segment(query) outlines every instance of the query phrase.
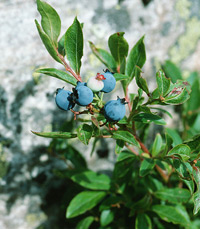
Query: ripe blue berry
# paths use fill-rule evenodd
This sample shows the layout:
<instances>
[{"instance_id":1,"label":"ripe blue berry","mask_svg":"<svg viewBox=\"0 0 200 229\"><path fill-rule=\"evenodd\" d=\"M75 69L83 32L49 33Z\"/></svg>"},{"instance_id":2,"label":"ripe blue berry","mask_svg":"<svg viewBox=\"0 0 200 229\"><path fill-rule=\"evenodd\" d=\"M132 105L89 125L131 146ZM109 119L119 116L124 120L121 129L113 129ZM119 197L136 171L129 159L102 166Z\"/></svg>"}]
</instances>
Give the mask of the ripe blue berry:
<instances>
[{"instance_id":1,"label":"ripe blue berry","mask_svg":"<svg viewBox=\"0 0 200 229\"><path fill-rule=\"evenodd\" d=\"M87 86L94 92L98 92L102 90L104 86L104 84L102 80L106 79L105 78L104 75L103 75L99 73L96 73L98 74L94 77L89 78L89 80L87 82Z\"/></svg>"},{"instance_id":2,"label":"ripe blue berry","mask_svg":"<svg viewBox=\"0 0 200 229\"><path fill-rule=\"evenodd\" d=\"M75 104L72 100L72 96L70 95L73 93L67 90L62 89L64 88L58 88L56 92L56 96L55 101L58 107L63 110L69 110L73 108Z\"/></svg>"},{"instance_id":3,"label":"ripe blue berry","mask_svg":"<svg viewBox=\"0 0 200 229\"><path fill-rule=\"evenodd\" d=\"M126 112L125 105L126 104L125 99L120 99L118 96L117 100L112 100L106 103L104 107L104 115L107 120L113 122L119 121L119 120L123 119L123 116L124 118Z\"/></svg>"},{"instance_id":4,"label":"ripe blue berry","mask_svg":"<svg viewBox=\"0 0 200 229\"><path fill-rule=\"evenodd\" d=\"M87 84L88 83L84 82L77 81L77 85L76 88L82 86L87 86Z\"/></svg>"},{"instance_id":5,"label":"ripe blue berry","mask_svg":"<svg viewBox=\"0 0 200 229\"><path fill-rule=\"evenodd\" d=\"M116 81L112 73L107 69L104 74L103 74L106 79L104 80L102 80L104 84L104 86L102 90L100 90L106 93L109 93L110 92L114 89L116 85Z\"/></svg>"},{"instance_id":6,"label":"ripe blue berry","mask_svg":"<svg viewBox=\"0 0 200 229\"><path fill-rule=\"evenodd\" d=\"M93 100L93 93L91 89L89 87L85 86L84 87L84 83L78 82L76 88L73 88L73 94L74 100L78 105L82 106L86 106L90 104Z\"/></svg>"}]
</instances>

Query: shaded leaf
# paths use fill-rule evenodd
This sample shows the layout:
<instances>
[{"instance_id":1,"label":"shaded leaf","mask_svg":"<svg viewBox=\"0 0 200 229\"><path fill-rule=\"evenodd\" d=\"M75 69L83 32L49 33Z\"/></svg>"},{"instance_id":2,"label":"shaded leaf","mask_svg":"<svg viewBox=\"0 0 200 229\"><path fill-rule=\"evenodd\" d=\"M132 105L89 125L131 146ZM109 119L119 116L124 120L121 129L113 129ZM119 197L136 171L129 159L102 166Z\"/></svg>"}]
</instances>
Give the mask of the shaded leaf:
<instances>
[{"instance_id":1,"label":"shaded leaf","mask_svg":"<svg viewBox=\"0 0 200 229\"><path fill-rule=\"evenodd\" d=\"M83 55L83 36L82 29L80 23L76 17L74 20L73 24L70 26L66 32L65 37L65 42L64 47L65 45L65 50L67 58L69 61L71 66L78 75L80 72L81 63L81 59Z\"/></svg>"},{"instance_id":2,"label":"shaded leaf","mask_svg":"<svg viewBox=\"0 0 200 229\"><path fill-rule=\"evenodd\" d=\"M182 75L180 70L174 63L169 60L167 60L162 67L163 67L163 69L168 79L169 77L172 81L174 84L178 79L182 79Z\"/></svg>"},{"instance_id":3,"label":"shaded leaf","mask_svg":"<svg viewBox=\"0 0 200 229\"><path fill-rule=\"evenodd\" d=\"M114 132L113 133L113 138L116 139L122 140L126 142L134 145L138 147L140 147L139 143L137 142L135 138L131 133L127 131L118 130Z\"/></svg>"},{"instance_id":4,"label":"shaded leaf","mask_svg":"<svg viewBox=\"0 0 200 229\"><path fill-rule=\"evenodd\" d=\"M192 151L197 150L199 150L200 148L200 134L197 135L196 134L193 138L188 140L183 143L187 145L188 145Z\"/></svg>"},{"instance_id":5,"label":"shaded leaf","mask_svg":"<svg viewBox=\"0 0 200 229\"><path fill-rule=\"evenodd\" d=\"M93 130L91 126L87 124L83 124L79 126L77 130L77 135L80 141L86 145L88 145L90 140L91 139Z\"/></svg>"},{"instance_id":6,"label":"shaded leaf","mask_svg":"<svg viewBox=\"0 0 200 229\"><path fill-rule=\"evenodd\" d=\"M124 38L124 32L117 32L109 37L108 43L111 53L115 60L120 66L126 56L128 55L128 50L129 46L127 42Z\"/></svg>"},{"instance_id":7,"label":"shaded leaf","mask_svg":"<svg viewBox=\"0 0 200 229\"><path fill-rule=\"evenodd\" d=\"M83 191L74 197L71 201L67 209L66 216L68 218L72 218L74 217L82 214L96 206L106 195L106 192L100 191Z\"/></svg>"},{"instance_id":8,"label":"shaded leaf","mask_svg":"<svg viewBox=\"0 0 200 229\"><path fill-rule=\"evenodd\" d=\"M38 0L37 1L37 6L38 10L40 13L42 18L41 20L41 24L44 31L48 36L52 42L55 47L57 48L57 40L60 34L61 26L61 22L60 18L55 9L45 2Z\"/></svg>"},{"instance_id":9,"label":"shaded leaf","mask_svg":"<svg viewBox=\"0 0 200 229\"><path fill-rule=\"evenodd\" d=\"M181 144L176 146L168 152L168 156L174 155L180 157L183 161L187 161L190 157L191 151L190 147L184 144Z\"/></svg>"},{"instance_id":10,"label":"shaded leaf","mask_svg":"<svg viewBox=\"0 0 200 229\"><path fill-rule=\"evenodd\" d=\"M58 43L58 52L63 56L65 56L66 52L65 54L64 42L65 44L65 33L60 39Z\"/></svg>"},{"instance_id":11,"label":"shaded leaf","mask_svg":"<svg viewBox=\"0 0 200 229\"><path fill-rule=\"evenodd\" d=\"M160 116L148 113L140 113L138 114L133 116L132 120L139 122L148 123L154 122L155 124L160 125L166 125L166 124L165 120L160 117Z\"/></svg>"},{"instance_id":12,"label":"shaded leaf","mask_svg":"<svg viewBox=\"0 0 200 229\"><path fill-rule=\"evenodd\" d=\"M89 41L90 47L93 53L111 72L113 71L115 72L117 68L117 66L116 62L113 57L110 53L103 49L97 48L93 43Z\"/></svg>"},{"instance_id":13,"label":"shaded leaf","mask_svg":"<svg viewBox=\"0 0 200 229\"><path fill-rule=\"evenodd\" d=\"M146 176L150 171L151 173L151 169L152 171L155 165L155 161L153 159L149 158L144 158L144 159L141 164L140 166L139 175L142 176Z\"/></svg>"},{"instance_id":14,"label":"shaded leaf","mask_svg":"<svg viewBox=\"0 0 200 229\"><path fill-rule=\"evenodd\" d=\"M141 76L142 71L141 70L138 66L136 66L135 71L136 82L139 88L141 88L149 97L149 94L150 96L149 91L146 80Z\"/></svg>"},{"instance_id":15,"label":"shaded leaf","mask_svg":"<svg viewBox=\"0 0 200 229\"><path fill-rule=\"evenodd\" d=\"M138 214L136 220L135 225L135 229L152 229L152 225L151 220L148 215L141 213L142 214Z\"/></svg>"},{"instance_id":16,"label":"shaded leaf","mask_svg":"<svg viewBox=\"0 0 200 229\"><path fill-rule=\"evenodd\" d=\"M155 205L153 206L152 207L152 211L153 211L159 215L161 219L167 222L171 222L175 224L180 224L186 226L187 226L189 222L188 221L186 217L179 212L176 208L176 207L164 205Z\"/></svg>"},{"instance_id":17,"label":"shaded leaf","mask_svg":"<svg viewBox=\"0 0 200 229\"><path fill-rule=\"evenodd\" d=\"M160 153L162 146L162 138L160 134L158 133L156 136L156 137L153 144L152 151L152 156L156 156Z\"/></svg>"},{"instance_id":18,"label":"shaded leaf","mask_svg":"<svg viewBox=\"0 0 200 229\"><path fill-rule=\"evenodd\" d=\"M52 68L46 68L42 69L37 69L36 72L39 73L40 73L51 76L64 81L75 86L76 86L76 84L77 80L74 77L63 71Z\"/></svg>"},{"instance_id":19,"label":"shaded leaf","mask_svg":"<svg viewBox=\"0 0 200 229\"><path fill-rule=\"evenodd\" d=\"M196 191L193 195L194 208L193 213L195 215L199 212L200 208L200 171L199 167L195 166L193 166L193 174L194 180L197 186L197 190Z\"/></svg>"},{"instance_id":20,"label":"shaded leaf","mask_svg":"<svg viewBox=\"0 0 200 229\"><path fill-rule=\"evenodd\" d=\"M76 138L77 136L78 135L70 132L37 132L31 131L32 133L38 136L49 138L63 138L65 139Z\"/></svg>"},{"instance_id":21,"label":"shaded leaf","mask_svg":"<svg viewBox=\"0 0 200 229\"><path fill-rule=\"evenodd\" d=\"M126 150L123 151L119 154L117 158L117 162L125 160L129 158L135 159L136 156L131 152Z\"/></svg>"},{"instance_id":22,"label":"shaded leaf","mask_svg":"<svg viewBox=\"0 0 200 229\"><path fill-rule=\"evenodd\" d=\"M90 225L91 225L95 218L93 216L89 216L80 221L76 227L76 229L89 229Z\"/></svg>"},{"instance_id":23,"label":"shaded leaf","mask_svg":"<svg viewBox=\"0 0 200 229\"><path fill-rule=\"evenodd\" d=\"M122 140L118 140L120 139L116 140L115 153L118 154L120 153L124 146L124 141Z\"/></svg>"},{"instance_id":24,"label":"shaded leaf","mask_svg":"<svg viewBox=\"0 0 200 229\"><path fill-rule=\"evenodd\" d=\"M114 218L114 212L109 209L105 210L104 209L101 213L100 218L100 222L101 226L104 226L102 227L106 226L112 222Z\"/></svg>"},{"instance_id":25,"label":"shaded leaf","mask_svg":"<svg viewBox=\"0 0 200 229\"><path fill-rule=\"evenodd\" d=\"M110 179L107 175L98 173L91 171L85 171L71 177L72 180L82 186L89 189L96 190L109 190L110 188Z\"/></svg>"},{"instance_id":26,"label":"shaded leaf","mask_svg":"<svg viewBox=\"0 0 200 229\"><path fill-rule=\"evenodd\" d=\"M58 56L58 55L52 42L46 33L43 32L38 22L37 21L36 19L35 21L37 28L39 34L42 41L50 55L58 62L62 64L62 63L59 57Z\"/></svg>"},{"instance_id":27,"label":"shaded leaf","mask_svg":"<svg viewBox=\"0 0 200 229\"><path fill-rule=\"evenodd\" d=\"M188 201L190 199L191 195L190 191L186 189L180 188L164 188L166 189L159 190L154 193L154 195L158 198L162 200L171 202L172 203L184 203Z\"/></svg>"}]
</instances>

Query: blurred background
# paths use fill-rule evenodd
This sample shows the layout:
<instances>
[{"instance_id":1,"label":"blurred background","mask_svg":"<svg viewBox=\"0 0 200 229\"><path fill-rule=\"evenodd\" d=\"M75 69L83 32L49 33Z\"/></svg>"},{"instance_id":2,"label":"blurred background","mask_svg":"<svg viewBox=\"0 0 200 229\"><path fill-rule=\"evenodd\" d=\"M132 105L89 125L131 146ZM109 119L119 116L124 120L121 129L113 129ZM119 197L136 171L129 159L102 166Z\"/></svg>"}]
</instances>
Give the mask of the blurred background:
<instances>
[{"instance_id":1,"label":"blurred background","mask_svg":"<svg viewBox=\"0 0 200 229\"><path fill-rule=\"evenodd\" d=\"M67 204L74 195L70 181L63 179L59 179L54 175L58 169L65 169L71 165L54 154L55 150L63 152L66 148L72 155L80 150L89 163L89 168L96 170L104 170L108 172L115 160L113 144L105 141L98 143L97 148L92 157L90 158L91 144L87 147L80 144L53 141L35 136L30 131L57 131L63 128L69 131L74 127L71 121L73 116L60 110L55 105L54 98L56 89L63 86L71 88L55 78L33 73L38 67L50 67L62 69L62 66L53 60L43 46L34 23L34 19L40 20L40 16L37 11L36 0L0 0L0 225L0 229L65 228L74 228L72 220L67 223L65 217L65 212ZM92 1L86 0L49 0L46 2L53 6L61 17L62 25L61 36L72 23L76 14L80 22L84 23L84 55L82 63L81 76L86 79L105 69L92 53L89 47L88 41L92 41L99 48L108 49L107 41L110 35L116 32L125 32L125 37L129 44L129 50L145 33L145 40L147 60L142 72L152 90L156 81L152 79L157 71L169 59L181 69L183 78L187 78L192 71L200 72L200 0L192 0L96 0ZM170 122L172 126L176 118ZM129 89L134 91L134 85Z\"/></svg>"}]
</instances>

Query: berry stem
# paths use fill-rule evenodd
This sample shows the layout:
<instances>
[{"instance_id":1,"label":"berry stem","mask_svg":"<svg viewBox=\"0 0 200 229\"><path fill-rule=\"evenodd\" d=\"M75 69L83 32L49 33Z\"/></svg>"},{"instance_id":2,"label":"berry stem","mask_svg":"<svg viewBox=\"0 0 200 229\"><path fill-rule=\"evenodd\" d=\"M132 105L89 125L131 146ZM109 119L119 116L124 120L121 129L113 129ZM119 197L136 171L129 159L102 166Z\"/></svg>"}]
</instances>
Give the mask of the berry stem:
<instances>
[{"instance_id":1,"label":"berry stem","mask_svg":"<svg viewBox=\"0 0 200 229\"><path fill-rule=\"evenodd\" d=\"M66 71L70 72L75 78L76 79L78 79L76 80L82 82L82 79L80 75L75 73L72 69L67 63L64 58L58 51L56 48L56 50L57 54L59 58L60 58L63 63L63 64L65 67Z\"/></svg>"}]
</instances>

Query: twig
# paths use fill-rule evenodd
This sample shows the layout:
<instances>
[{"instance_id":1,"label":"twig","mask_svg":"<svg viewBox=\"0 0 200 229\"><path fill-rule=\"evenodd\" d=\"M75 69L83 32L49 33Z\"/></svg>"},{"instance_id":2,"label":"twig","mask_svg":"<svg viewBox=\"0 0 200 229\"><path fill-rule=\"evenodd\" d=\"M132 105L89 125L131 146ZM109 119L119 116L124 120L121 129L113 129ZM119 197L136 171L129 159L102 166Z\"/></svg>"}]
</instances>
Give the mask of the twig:
<instances>
[{"instance_id":1,"label":"twig","mask_svg":"<svg viewBox=\"0 0 200 229\"><path fill-rule=\"evenodd\" d=\"M66 71L70 72L77 80L78 81L82 82L82 79L80 75L75 73L67 63L64 58L58 51L56 48L56 50L57 54L59 58L60 58L63 63L65 67Z\"/></svg>"},{"instance_id":2,"label":"twig","mask_svg":"<svg viewBox=\"0 0 200 229\"><path fill-rule=\"evenodd\" d=\"M125 143L125 146L133 153L137 156L140 154L134 150L130 145L127 144L129 143Z\"/></svg>"}]
</instances>

